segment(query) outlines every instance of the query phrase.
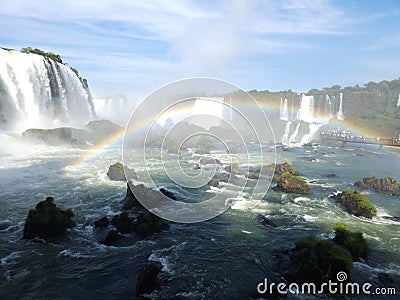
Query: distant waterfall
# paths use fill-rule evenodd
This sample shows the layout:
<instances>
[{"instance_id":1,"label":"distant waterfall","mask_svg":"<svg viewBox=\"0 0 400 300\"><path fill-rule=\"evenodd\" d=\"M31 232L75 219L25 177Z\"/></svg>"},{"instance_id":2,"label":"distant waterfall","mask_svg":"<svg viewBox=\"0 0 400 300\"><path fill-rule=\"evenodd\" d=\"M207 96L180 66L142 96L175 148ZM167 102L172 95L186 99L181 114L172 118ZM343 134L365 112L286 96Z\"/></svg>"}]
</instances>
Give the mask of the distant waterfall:
<instances>
[{"instance_id":1,"label":"distant waterfall","mask_svg":"<svg viewBox=\"0 0 400 300\"><path fill-rule=\"evenodd\" d=\"M95 112L90 92L86 81L81 81L78 77L69 67L39 55L22 53L14 50L5 50L0 48L0 129L14 130L20 130L32 127L49 127L70 124L81 124L95 118Z\"/></svg>"},{"instance_id":2,"label":"distant waterfall","mask_svg":"<svg viewBox=\"0 0 400 300\"><path fill-rule=\"evenodd\" d=\"M289 139L288 144L295 143L296 141L296 140L299 130L301 123L302 122L299 122L296 127L292 134L291 134Z\"/></svg>"},{"instance_id":3,"label":"distant waterfall","mask_svg":"<svg viewBox=\"0 0 400 300\"><path fill-rule=\"evenodd\" d=\"M397 104L397 108L400 108L400 92L399 95Z\"/></svg>"},{"instance_id":4,"label":"distant waterfall","mask_svg":"<svg viewBox=\"0 0 400 300\"><path fill-rule=\"evenodd\" d=\"M290 131L292 123L291 121L290 121L286 123L285 131L283 135L281 140L282 144L286 145L289 144L289 139Z\"/></svg>"},{"instance_id":5,"label":"distant waterfall","mask_svg":"<svg viewBox=\"0 0 400 300\"><path fill-rule=\"evenodd\" d=\"M290 120L289 119L288 104L288 100L286 99L285 98L283 102L281 97L280 117L280 119L286 121Z\"/></svg>"},{"instance_id":6,"label":"distant waterfall","mask_svg":"<svg viewBox=\"0 0 400 300\"><path fill-rule=\"evenodd\" d=\"M343 107L342 100L343 102L343 95L344 94L340 93L340 99L339 108L338 112L336 116L339 121L343 121L344 120Z\"/></svg>"},{"instance_id":7,"label":"distant waterfall","mask_svg":"<svg viewBox=\"0 0 400 300\"><path fill-rule=\"evenodd\" d=\"M305 96L304 93L301 97L301 101L300 108L298 116L298 119L304 121L308 123L314 122L314 97L312 96Z\"/></svg>"},{"instance_id":8,"label":"distant waterfall","mask_svg":"<svg viewBox=\"0 0 400 300\"><path fill-rule=\"evenodd\" d=\"M326 105L327 103L326 112L327 117L328 115L328 120L332 119L333 117L332 101L331 100L329 96L330 95L326 95Z\"/></svg>"}]
</instances>

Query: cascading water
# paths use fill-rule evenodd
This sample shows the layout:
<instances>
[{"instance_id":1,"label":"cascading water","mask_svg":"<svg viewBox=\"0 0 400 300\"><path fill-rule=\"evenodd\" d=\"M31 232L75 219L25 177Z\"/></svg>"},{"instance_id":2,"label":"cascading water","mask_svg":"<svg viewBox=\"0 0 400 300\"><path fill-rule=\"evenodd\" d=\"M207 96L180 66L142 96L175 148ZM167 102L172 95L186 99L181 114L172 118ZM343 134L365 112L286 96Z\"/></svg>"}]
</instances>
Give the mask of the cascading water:
<instances>
[{"instance_id":1,"label":"cascading water","mask_svg":"<svg viewBox=\"0 0 400 300\"><path fill-rule=\"evenodd\" d=\"M296 141L296 140L299 130L301 123L302 122L299 122L296 127L292 134L290 136L288 144L289 142L289 144L297 142Z\"/></svg>"},{"instance_id":2,"label":"cascading water","mask_svg":"<svg viewBox=\"0 0 400 300\"><path fill-rule=\"evenodd\" d=\"M315 138L317 133L318 133L319 128L325 124L317 123L310 123L309 126L309 133L305 134L302 138L300 142L300 143L304 145L305 144L312 142Z\"/></svg>"},{"instance_id":3,"label":"cascading water","mask_svg":"<svg viewBox=\"0 0 400 300\"><path fill-rule=\"evenodd\" d=\"M397 108L400 108L400 92L399 95L397 104Z\"/></svg>"},{"instance_id":4,"label":"cascading water","mask_svg":"<svg viewBox=\"0 0 400 300\"><path fill-rule=\"evenodd\" d=\"M22 53L18 51L0 49L0 129L15 130L22 130L33 127L51 127L69 124L82 124L95 118L95 112L87 82L79 78L69 67L39 55Z\"/></svg>"},{"instance_id":5,"label":"cascading water","mask_svg":"<svg viewBox=\"0 0 400 300\"><path fill-rule=\"evenodd\" d=\"M281 141L283 145L285 145L289 144L289 139L290 131L292 123L293 122L289 121L286 124L285 131L282 137Z\"/></svg>"},{"instance_id":6,"label":"cascading water","mask_svg":"<svg viewBox=\"0 0 400 300\"><path fill-rule=\"evenodd\" d=\"M283 102L281 97L281 102L280 115L280 119L286 121L290 120L289 119L288 104L288 100L286 99L285 98Z\"/></svg>"},{"instance_id":7,"label":"cascading water","mask_svg":"<svg viewBox=\"0 0 400 300\"><path fill-rule=\"evenodd\" d=\"M298 120L300 120L309 123L314 122L314 97L312 96L305 96L304 93L301 97L301 101L300 108L298 115Z\"/></svg>"},{"instance_id":8,"label":"cascading water","mask_svg":"<svg viewBox=\"0 0 400 300\"><path fill-rule=\"evenodd\" d=\"M344 120L344 116L342 103L343 99L343 95L344 94L340 93L340 97L339 110L336 116L339 121L343 121Z\"/></svg>"}]
</instances>

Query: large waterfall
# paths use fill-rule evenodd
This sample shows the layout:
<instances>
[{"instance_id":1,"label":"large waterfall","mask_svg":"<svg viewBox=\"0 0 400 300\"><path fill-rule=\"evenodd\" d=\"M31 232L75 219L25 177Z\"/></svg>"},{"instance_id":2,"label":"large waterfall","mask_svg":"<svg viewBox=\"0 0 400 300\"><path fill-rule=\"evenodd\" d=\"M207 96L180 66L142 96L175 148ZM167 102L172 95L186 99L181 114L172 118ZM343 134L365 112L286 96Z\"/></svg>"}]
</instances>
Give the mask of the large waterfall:
<instances>
[{"instance_id":1,"label":"large waterfall","mask_svg":"<svg viewBox=\"0 0 400 300\"><path fill-rule=\"evenodd\" d=\"M22 53L18 51L0 49L0 129L15 130L22 130L31 127L49 127L69 125L79 125L96 117L91 95L86 81L82 81L69 67L39 55Z\"/></svg>"}]
</instances>

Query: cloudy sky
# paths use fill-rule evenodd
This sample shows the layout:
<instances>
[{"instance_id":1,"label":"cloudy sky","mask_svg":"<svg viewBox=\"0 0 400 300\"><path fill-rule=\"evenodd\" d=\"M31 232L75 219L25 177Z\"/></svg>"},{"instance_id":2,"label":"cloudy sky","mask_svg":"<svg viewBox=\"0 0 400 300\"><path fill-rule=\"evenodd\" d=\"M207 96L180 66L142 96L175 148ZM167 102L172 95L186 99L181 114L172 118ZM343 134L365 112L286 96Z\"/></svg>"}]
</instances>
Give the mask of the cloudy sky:
<instances>
[{"instance_id":1,"label":"cloudy sky","mask_svg":"<svg viewBox=\"0 0 400 300\"><path fill-rule=\"evenodd\" d=\"M165 1L98 0L94 1L57 0L26 1L20 0L0 0L0 47L19 49L29 46L61 54L65 62L77 68L83 76L88 78L95 97L104 97L121 93L130 96L143 95L171 81L198 76L218 78L231 82L246 90L255 89L283 90L290 89L301 92L314 88L321 88L338 84L344 86L366 83L370 81L390 80L400 78L400 1L381 0L303 1L246 0L194 1L187 0Z\"/></svg>"}]
</instances>

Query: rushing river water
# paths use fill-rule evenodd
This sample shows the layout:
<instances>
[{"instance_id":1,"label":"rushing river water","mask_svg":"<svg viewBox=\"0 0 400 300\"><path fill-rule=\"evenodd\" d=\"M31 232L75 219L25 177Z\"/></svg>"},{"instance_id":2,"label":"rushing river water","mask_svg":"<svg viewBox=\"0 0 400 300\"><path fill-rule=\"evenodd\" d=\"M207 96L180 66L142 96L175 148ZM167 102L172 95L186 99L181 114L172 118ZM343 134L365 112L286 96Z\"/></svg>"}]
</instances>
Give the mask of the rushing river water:
<instances>
[{"instance_id":1,"label":"rushing river water","mask_svg":"<svg viewBox=\"0 0 400 300\"><path fill-rule=\"evenodd\" d=\"M112 216L121 211L121 204L126 192L126 183L109 181L106 174L109 165L122 160L119 148L105 150L84 164L74 166L88 150L76 148L46 147L33 147L27 152L17 148L10 154L3 153L0 160L0 299L136 299L135 284L138 270L147 261L162 262L161 287L151 294L151 298L171 299L176 296L184 296L190 299L250 299L260 281L266 278L271 281L280 277L279 257L282 252L293 247L297 238L308 235L331 237L336 222L345 222L352 228L362 230L372 251L365 263L354 263L352 280L359 282L369 281L377 286L396 287L400 293L400 223L389 219L384 216L400 216L400 198L367 192L370 199L378 208L378 216L372 220L358 218L348 214L328 196L335 190L354 188L353 183L367 176L385 177L390 176L400 180L400 149L378 149L374 147L355 149L321 145L317 147L295 147L286 152L277 147L277 162L289 161L310 183L313 191L308 195L287 194L270 190L259 205L253 208L251 202L242 197L227 211L214 219L194 224L172 223L169 230L141 240L126 238L126 245L112 247L99 244L92 225L92 221L105 215ZM22 239L24 221L30 208L48 196L54 196L57 206L74 209L77 226L58 242L35 242ZM218 188L196 190L191 193L162 178L162 164L152 162L151 172L164 186L186 201L200 200L212 193L230 193L230 187L222 185ZM279 227L266 229L257 222L258 213L269 216ZM201 157L188 152L181 157L190 166ZM225 154L217 152L212 155L224 162ZM327 178L328 173L335 173L337 177ZM134 157L129 167L135 167ZM304 294L291 297L304 298ZM144 170L135 170L140 175Z\"/></svg>"}]
</instances>

